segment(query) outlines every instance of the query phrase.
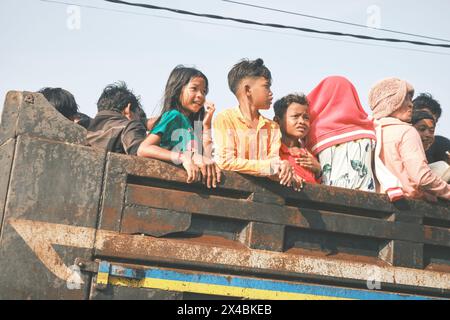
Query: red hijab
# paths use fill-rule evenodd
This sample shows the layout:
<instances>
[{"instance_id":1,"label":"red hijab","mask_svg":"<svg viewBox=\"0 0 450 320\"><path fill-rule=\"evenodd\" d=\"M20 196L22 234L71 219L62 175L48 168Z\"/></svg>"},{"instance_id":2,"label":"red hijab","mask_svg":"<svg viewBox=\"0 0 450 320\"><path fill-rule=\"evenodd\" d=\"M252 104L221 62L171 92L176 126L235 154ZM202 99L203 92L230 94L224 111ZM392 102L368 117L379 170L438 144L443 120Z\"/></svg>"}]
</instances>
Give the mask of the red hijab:
<instances>
[{"instance_id":1,"label":"red hijab","mask_svg":"<svg viewBox=\"0 0 450 320\"><path fill-rule=\"evenodd\" d=\"M307 143L308 148L315 156L323 150L334 145L364 138L376 139L373 122L368 117L361 104L356 90L352 83L344 77L337 76L333 76L324 79L308 96L310 117L311 125Z\"/></svg>"}]
</instances>

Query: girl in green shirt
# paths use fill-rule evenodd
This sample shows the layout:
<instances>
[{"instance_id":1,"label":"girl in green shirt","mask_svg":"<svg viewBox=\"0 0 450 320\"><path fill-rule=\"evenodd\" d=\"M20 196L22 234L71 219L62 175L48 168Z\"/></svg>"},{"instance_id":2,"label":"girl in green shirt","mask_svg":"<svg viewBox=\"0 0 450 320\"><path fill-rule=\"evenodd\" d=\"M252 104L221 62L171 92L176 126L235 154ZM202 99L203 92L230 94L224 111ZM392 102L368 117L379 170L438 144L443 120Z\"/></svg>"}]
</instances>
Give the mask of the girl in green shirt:
<instances>
[{"instance_id":1,"label":"girl in green shirt","mask_svg":"<svg viewBox=\"0 0 450 320\"><path fill-rule=\"evenodd\" d=\"M214 104L204 101L208 90L208 81L205 75L197 69L178 66L171 73L166 85L161 114L150 133L137 151L139 156L174 162L176 164L182 164L187 172L187 183L203 180L208 188L215 187L220 183L221 171L212 159L211 121L215 109Z\"/></svg>"}]
</instances>

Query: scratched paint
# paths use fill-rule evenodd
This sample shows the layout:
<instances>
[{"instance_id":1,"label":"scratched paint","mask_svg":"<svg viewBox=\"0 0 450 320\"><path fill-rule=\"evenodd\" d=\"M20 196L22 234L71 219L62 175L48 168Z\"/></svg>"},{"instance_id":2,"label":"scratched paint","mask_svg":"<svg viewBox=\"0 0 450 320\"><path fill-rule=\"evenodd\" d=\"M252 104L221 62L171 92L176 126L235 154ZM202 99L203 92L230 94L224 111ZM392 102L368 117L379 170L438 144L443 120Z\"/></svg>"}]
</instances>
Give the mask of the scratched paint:
<instances>
[{"instance_id":1,"label":"scratched paint","mask_svg":"<svg viewBox=\"0 0 450 320\"><path fill-rule=\"evenodd\" d=\"M72 274L62 261L51 245L57 245L97 249L102 254L124 257L146 257L155 260L165 260L169 259L181 262L202 263L214 265L225 265L231 267L237 267L248 270L281 271L290 272L294 274L306 274L320 277L324 276L345 279L361 280L366 281L369 275L375 273L379 282L450 290L450 274L442 272L386 266L381 267L357 262L345 261L328 258L313 257L243 248L228 248L224 246L216 246L212 243L208 244L193 243L185 240L169 239L160 239L142 236L126 235L110 231L98 230L95 238L96 229L17 219L7 220L35 253L38 258L50 271L63 280L67 280Z\"/></svg>"}]
</instances>

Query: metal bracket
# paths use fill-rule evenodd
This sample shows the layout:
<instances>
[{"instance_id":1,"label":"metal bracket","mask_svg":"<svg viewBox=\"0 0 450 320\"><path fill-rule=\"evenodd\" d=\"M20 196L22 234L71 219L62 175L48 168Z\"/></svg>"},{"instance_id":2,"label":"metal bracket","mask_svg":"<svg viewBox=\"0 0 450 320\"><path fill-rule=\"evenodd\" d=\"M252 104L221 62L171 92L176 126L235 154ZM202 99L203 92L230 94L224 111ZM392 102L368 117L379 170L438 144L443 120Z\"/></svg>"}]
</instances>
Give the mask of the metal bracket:
<instances>
[{"instance_id":1,"label":"metal bracket","mask_svg":"<svg viewBox=\"0 0 450 320\"><path fill-rule=\"evenodd\" d=\"M75 261L75 265L79 267L81 271L92 273L98 273L99 265L99 260L92 261L81 258L76 258Z\"/></svg>"}]
</instances>

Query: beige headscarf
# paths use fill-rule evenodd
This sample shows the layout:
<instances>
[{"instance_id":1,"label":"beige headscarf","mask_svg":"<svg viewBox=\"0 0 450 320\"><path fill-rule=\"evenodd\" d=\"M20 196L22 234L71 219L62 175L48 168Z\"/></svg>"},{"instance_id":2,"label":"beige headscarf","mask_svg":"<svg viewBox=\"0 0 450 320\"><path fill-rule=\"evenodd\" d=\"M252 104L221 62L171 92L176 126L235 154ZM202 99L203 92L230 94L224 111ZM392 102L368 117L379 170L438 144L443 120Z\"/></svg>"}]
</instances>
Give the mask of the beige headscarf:
<instances>
[{"instance_id":1,"label":"beige headscarf","mask_svg":"<svg viewBox=\"0 0 450 320\"><path fill-rule=\"evenodd\" d=\"M388 78L383 80L382 80L373 86L369 94L369 104L373 112L373 116L376 120L387 117L400 108L409 92L414 92L414 89L412 85L405 81L397 78Z\"/></svg>"}]
</instances>

